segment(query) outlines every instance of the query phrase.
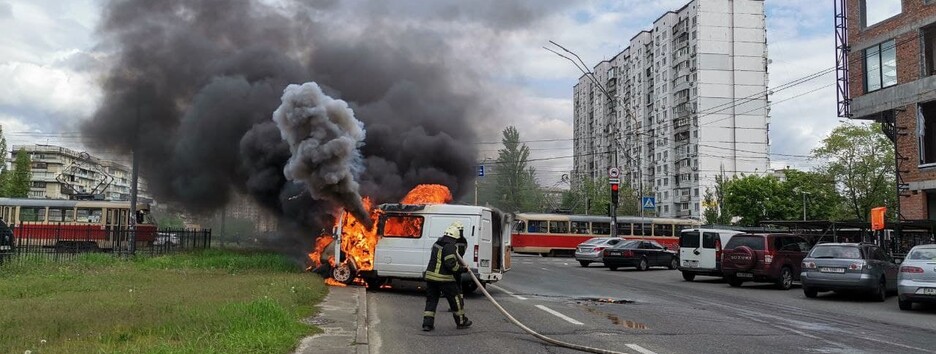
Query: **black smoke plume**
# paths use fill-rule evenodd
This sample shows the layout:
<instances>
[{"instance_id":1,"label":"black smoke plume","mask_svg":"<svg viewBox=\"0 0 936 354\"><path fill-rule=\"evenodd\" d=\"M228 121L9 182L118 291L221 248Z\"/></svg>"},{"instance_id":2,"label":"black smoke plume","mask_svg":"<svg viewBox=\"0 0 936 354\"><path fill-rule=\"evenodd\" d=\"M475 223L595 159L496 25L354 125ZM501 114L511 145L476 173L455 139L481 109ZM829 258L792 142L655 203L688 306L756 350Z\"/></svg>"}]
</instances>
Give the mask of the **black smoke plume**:
<instances>
[{"instance_id":1,"label":"black smoke plume","mask_svg":"<svg viewBox=\"0 0 936 354\"><path fill-rule=\"evenodd\" d=\"M226 205L233 190L248 192L262 205L282 216L281 233L295 232L295 248L305 248L313 235L332 222L337 200L313 194L291 199L305 188L283 175L292 152L271 118L287 85L316 81L328 95L347 101L368 132L361 150L364 170L359 171L360 193L379 202L397 201L418 183L446 184L457 198L468 191L477 158L475 128L500 118L477 114L492 111L485 98L496 93L483 91L475 64L451 47L448 34L421 27L420 23L438 20L489 26L496 30L518 26L541 15L540 2L500 1L467 5L459 1L418 2L350 1L290 1L270 2L239 0L113 0L105 3L99 31L99 50L113 53L112 63L102 82L104 96L95 114L82 127L86 145L99 150L129 152L139 148L142 173L150 193L159 201L179 204L194 212L209 212ZM493 9L503 4L505 11Z\"/></svg>"}]
</instances>

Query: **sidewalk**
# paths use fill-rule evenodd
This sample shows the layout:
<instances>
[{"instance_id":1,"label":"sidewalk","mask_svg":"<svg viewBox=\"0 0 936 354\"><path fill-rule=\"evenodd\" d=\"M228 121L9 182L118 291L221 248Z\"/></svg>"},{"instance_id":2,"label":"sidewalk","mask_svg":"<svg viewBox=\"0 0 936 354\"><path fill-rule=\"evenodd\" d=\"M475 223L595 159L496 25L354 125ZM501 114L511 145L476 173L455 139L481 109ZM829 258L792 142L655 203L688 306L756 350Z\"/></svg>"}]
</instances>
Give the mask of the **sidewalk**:
<instances>
[{"instance_id":1,"label":"sidewalk","mask_svg":"<svg viewBox=\"0 0 936 354\"><path fill-rule=\"evenodd\" d=\"M329 293L319 307L321 312L312 318L307 319L308 322L321 328L324 332L319 334L303 338L294 354L368 354L369 350L367 335L367 320L366 295L365 288L360 286L349 286L347 287L329 287Z\"/></svg>"}]
</instances>

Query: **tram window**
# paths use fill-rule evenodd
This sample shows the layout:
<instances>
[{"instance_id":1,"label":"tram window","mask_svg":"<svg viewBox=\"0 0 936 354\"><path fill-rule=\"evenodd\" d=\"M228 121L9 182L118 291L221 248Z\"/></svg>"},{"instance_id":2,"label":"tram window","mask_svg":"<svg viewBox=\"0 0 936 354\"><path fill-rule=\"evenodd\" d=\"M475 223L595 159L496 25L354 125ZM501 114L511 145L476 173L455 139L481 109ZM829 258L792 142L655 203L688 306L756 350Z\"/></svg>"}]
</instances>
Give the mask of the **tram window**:
<instances>
[{"instance_id":1,"label":"tram window","mask_svg":"<svg viewBox=\"0 0 936 354\"><path fill-rule=\"evenodd\" d=\"M549 232L552 233L569 233L569 223L565 221L550 221L549 224Z\"/></svg>"},{"instance_id":2,"label":"tram window","mask_svg":"<svg viewBox=\"0 0 936 354\"><path fill-rule=\"evenodd\" d=\"M639 223L635 223L634 228L633 235L638 236L646 235L648 236L651 234L650 225L643 224Z\"/></svg>"},{"instance_id":3,"label":"tram window","mask_svg":"<svg viewBox=\"0 0 936 354\"><path fill-rule=\"evenodd\" d=\"M43 207L20 207L19 222L44 222L46 218L46 209Z\"/></svg>"},{"instance_id":4,"label":"tram window","mask_svg":"<svg viewBox=\"0 0 936 354\"><path fill-rule=\"evenodd\" d=\"M588 222L578 221L572 221L571 224L571 229L572 233L577 234L589 234L589 224Z\"/></svg>"},{"instance_id":5,"label":"tram window","mask_svg":"<svg viewBox=\"0 0 936 354\"><path fill-rule=\"evenodd\" d=\"M98 208L77 208L76 220L77 222L88 223L100 223L102 216L102 209Z\"/></svg>"},{"instance_id":6,"label":"tram window","mask_svg":"<svg viewBox=\"0 0 936 354\"><path fill-rule=\"evenodd\" d=\"M609 235L610 233L610 223L600 222L592 222L591 226L592 226L591 230L593 234L600 235Z\"/></svg>"},{"instance_id":7,"label":"tram window","mask_svg":"<svg viewBox=\"0 0 936 354\"><path fill-rule=\"evenodd\" d=\"M525 222L523 221L518 221L515 223L514 230L516 232L524 232L525 228L526 230Z\"/></svg>"},{"instance_id":8,"label":"tram window","mask_svg":"<svg viewBox=\"0 0 936 354\"><path fill-rule=\"evenodd\" d=\"M49 212L48 219L49 222L73 222L75 219L75 213L74 209L58 208L49 208Z\"/></svg>"},{"instance_id":9,"label":"tram window","mask_svg":"<svg viewBox=\"0 0 936 354\"><path fill-rule=\"evenodd\" d=\"M548 233L547 222L543 221L532 220L527 222L528 226L527 232L532 233Z\"/></svg>"},{"instance_id":10,"label":"tram window","mask_svg":"<svg viewBox=\"0 0 936 354\"><path fill-rule=\"evenodd\" d=\"M672 232L673 228L671 224L655 224L653 225L654 231L654 235L657 236L673 236Z\"/></svg>"},{"instance_id":11,"label":"tram window","mask_svg":"<svg viewBox=\"0 0 936 354\"><path fill-rule=\"evenodd\" d=\"M617 232L618 236L628 236L632 235L632 224L630 223L618 223L616 224Z\"/></svg>"}]
</instances>

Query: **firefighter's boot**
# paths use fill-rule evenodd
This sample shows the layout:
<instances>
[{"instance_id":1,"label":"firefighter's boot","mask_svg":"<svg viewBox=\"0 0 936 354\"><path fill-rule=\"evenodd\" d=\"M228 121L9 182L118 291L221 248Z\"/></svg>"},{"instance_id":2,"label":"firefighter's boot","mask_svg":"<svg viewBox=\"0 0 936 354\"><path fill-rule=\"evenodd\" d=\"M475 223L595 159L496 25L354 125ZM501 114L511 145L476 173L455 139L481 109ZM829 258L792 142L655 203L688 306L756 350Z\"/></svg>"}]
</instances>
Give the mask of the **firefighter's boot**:
<instances>
[{"instance_id":1,"label":"firefighter's boot","mask_svg":"<svg viewBox=\"0 0 936 354\"><path fill-rule=\"evenodd\" d=\"M472 322L464 315L455 315L456 327L456 329L465 329L469 328L472 324Z\"/></svg>"},{"instance_id":2,"label":"firefighter's boot","mask_svg":"<svg viewBox=\"0 0 936 354\"><path fill-rule=\"evenodd\" d=\"M434 317L426 316L425 316L423 321L422 328L423 331L432 331L434 328Z\"/></svg>"}]
</instances>

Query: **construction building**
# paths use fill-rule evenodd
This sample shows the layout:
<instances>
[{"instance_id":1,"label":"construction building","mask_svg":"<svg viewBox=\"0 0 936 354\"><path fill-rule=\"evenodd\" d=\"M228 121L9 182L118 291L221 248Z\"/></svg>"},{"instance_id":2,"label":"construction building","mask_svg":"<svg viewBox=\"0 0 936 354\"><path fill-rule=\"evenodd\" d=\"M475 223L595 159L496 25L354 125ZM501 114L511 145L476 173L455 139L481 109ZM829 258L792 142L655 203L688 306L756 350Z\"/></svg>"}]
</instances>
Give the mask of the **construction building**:
<instances>
[{"instance_id":1,"label":"construction building","mask_svg":"<svg viewBox=\"0 0 936 354\"><path fill-rule=\"evenodd\" d=\"M31 179L28 197L42 199L73 199L80 196L97 199L121 201L130 201L131 171L127 166L63 147L48 145L23 145L13 147L10 152L10 167L18 151L24 150L29 154L31 161ZM149 199L145 192L145 184L141 178L138 188L141 200Z\"/></svg>"},{"instance_id":2,"label":"construction building","mask_svg":"<svg viewBox=\"0 0 936 354\"><path fill-rule=\"evenodd\" d=\"M930 0L835 0L838 100L838 113L840 117L881 122L885 133L895 144L897 180L893 193L899 193L899 214L901 218L914 220L927 219L936 220L936 75L936 1Z\"/></svg>"},{"instance_id":3,"label":"construction building","mask_svg":"<svg viewBox=\"0 0 936 354\"><path fill-rule=\"evenodd\" d=\"M714 189L716 175L765 174L769 166L768 151L767 51L764 0L694 0L675 11L666 12L653 22L652 27L633 36L624 50L594 67L594 75L583 75L574 87L574 160L573 183L605 177L612 166L621 167L621 181L655 199L655 214L659 216L699 218L702 214L702 199L707 189Z\"/></svg>"}]
</instances>

